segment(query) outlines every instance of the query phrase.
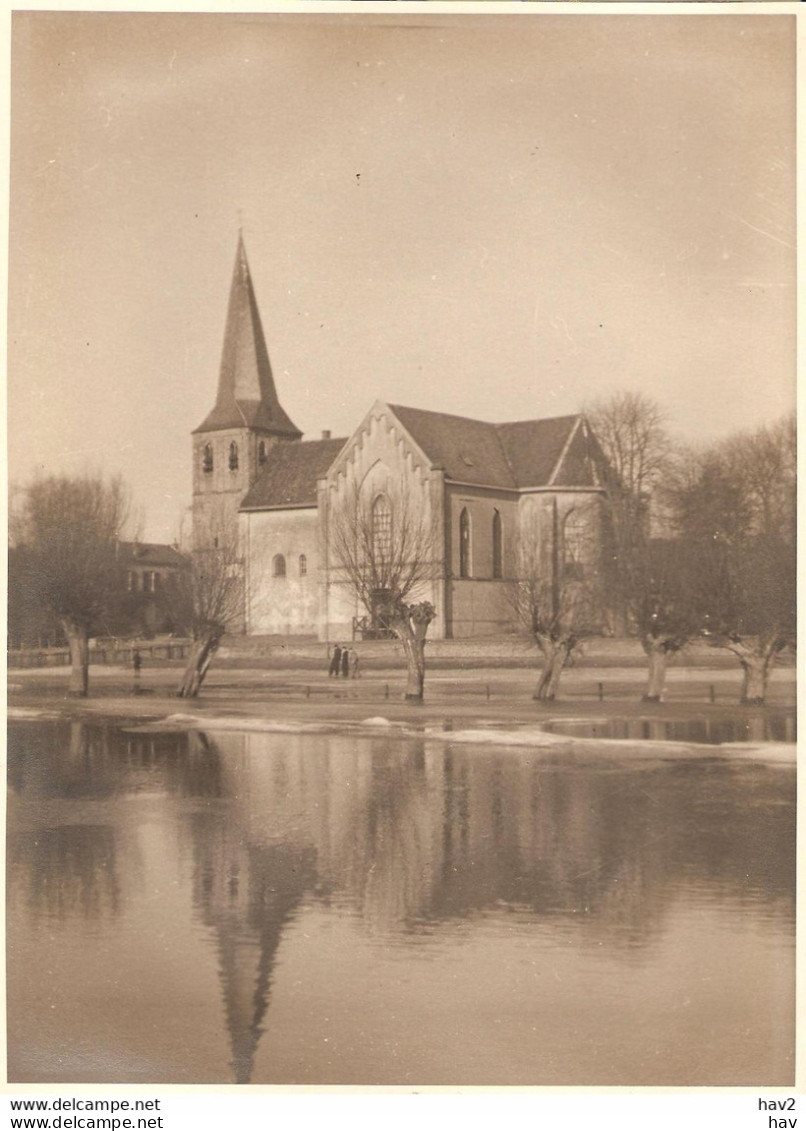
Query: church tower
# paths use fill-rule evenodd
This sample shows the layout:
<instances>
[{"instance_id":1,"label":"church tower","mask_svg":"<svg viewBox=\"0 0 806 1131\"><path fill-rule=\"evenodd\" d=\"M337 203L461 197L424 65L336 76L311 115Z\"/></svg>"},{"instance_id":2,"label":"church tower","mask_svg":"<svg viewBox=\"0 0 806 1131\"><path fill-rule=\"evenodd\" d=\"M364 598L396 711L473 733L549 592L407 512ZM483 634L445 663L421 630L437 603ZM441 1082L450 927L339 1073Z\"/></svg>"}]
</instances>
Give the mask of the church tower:
<instances>
[{"instance_id":1,"label":"church tower","mask_svg":"<svg viewBox=\"0 0 806 1131\"><path fill-rule=\"evenodd\" d=\"M257 477L271 447L279 442L300 440L302 434L291 421L279 403L242 237L240 232L229 298L216 402L200 426L193 432L193 545L198 550L214 543L224 529L228 532L237 530L238 510L243 497Z\"/></svg>"}]
</instances>

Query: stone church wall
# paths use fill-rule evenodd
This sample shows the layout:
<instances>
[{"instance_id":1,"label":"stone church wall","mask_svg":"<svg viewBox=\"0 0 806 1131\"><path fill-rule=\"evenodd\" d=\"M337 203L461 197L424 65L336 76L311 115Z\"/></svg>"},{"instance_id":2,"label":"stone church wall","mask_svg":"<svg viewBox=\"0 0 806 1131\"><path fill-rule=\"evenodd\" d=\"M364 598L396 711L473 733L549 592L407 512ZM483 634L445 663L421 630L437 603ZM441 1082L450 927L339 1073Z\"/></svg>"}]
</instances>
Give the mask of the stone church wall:
<instances>
[{"instance_id":1,"label":"stone church wall","mask_svg":"<svg viewBox=\"0 0 806 1131\"><path fill-rule=\"evenodd\" d=\"M318 516L315 508L300 508L295 510L250 512L242 513L242 533L248 565L247 630L250 634L316 635L319 627L318 574ZM278 555L284 559L285 574L276 572Z\"/></svg>"},{"instance_id":2,"label":"stone church wall","mask_svg":"<svg viewBox=\"0 0 806 1131\"><path fill-rule=\"evenodd\" d=\"M516 497L508 493L499 493L490 489L449 485L447 492L447 511L449 518L448 540L449 544L447 601L452 638L497 634L513 630L513 615L507 592L507 579L515 575L518 534L518 506ZM460 529L462 510L467 512L470 528L469 567L467 579L461 576ZM493 578L493 522L496 509L501 517L501 579Z\"/></svg>"}]
</instances>

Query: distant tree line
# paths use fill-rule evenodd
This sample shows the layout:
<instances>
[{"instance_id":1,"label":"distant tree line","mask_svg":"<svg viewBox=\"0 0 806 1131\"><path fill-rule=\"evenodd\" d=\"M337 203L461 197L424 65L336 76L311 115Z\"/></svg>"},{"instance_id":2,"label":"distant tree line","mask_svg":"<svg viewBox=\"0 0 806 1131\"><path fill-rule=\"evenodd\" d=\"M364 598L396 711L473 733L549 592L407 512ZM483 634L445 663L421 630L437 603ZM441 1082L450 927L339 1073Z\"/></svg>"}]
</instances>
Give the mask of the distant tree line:
<instances>
[{"instance_id":1,"label":"distant tree line","mask_svg":"<svg viewBox=\"0 0 806 1131\"><path fill-rule=\"evenodd\" d=\"M617 629L638 637L648 658L649 670L645 699L659 700L663 692L667 661L696 638L733 652L744 670L741 702L760 704L765 700L769 674L780 652L796 647L796 429L794 416L697 448L672 444L658 405L640 394L625 392L590 407L587 417L608 461L606 524L600 580Z\"/></svg>"}]
</instances>

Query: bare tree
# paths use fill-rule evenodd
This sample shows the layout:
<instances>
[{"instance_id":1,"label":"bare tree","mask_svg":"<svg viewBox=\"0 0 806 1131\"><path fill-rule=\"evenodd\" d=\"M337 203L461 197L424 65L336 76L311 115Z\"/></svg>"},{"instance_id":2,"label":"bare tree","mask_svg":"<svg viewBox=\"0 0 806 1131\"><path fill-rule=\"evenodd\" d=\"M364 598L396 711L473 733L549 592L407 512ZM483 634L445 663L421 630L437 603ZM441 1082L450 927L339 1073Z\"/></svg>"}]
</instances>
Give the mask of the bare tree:
<instances>
[{"instance_id":1,"label":"bare tree","mask_svg":"<svg viewBox=\"0 0 806 1131\"><path fill-rule=\"evenodd\" d=\"M203 530L194 530L195 549L189 556L187 569L176 574L164 587L163 596L167 611L178 630L191 638L191 646L188 660L177 694L181 698L196 698L210 665L228 628L242 616L244 596L243 563L240 554L236 518L222 511L215 512L205 521Z\"/></svg>"},{"instance_id":2,"label":"bare tree","mask_svg":"<svg viewBox=\"0 0 806 1131\"><path fill-rule=\"evenodd\" d=\"M53 476L37 480L27 487L15 526L15 539L19 548L25 548L27 585L38 603L58 619L69 642L71 659L69 694L85 697L88 693L89 639L91 633L106 629L114 617L125 587L117 547L128 512L127 494L119 478L106 479L98 473L80 476Z\"/></svg>"},{"instance_id":3,"label":"bare tree","mask_svg":"<svg viewBox=\"0 0 806 1131\"><path fill-rule=\"evenodd\" d=\"M599 534L600 508L595 504L587 503L570 508L561 516L556 498L548 511L534 513L533 522L525 519L521 531L518 549L518 577L509 587L510 602L518 622L536 644L545 662L533 698L537 700L553 700L557 694L562 673L569 660L586 638L601 632L604 612L599 565Z\"/></svg>"},{"instance_id":4,"label":"bare tree","mask_svg":"<svg viewBox=\"0 0 806 1131\"><path fill-rule=\"evenodd\" d=\"M676 491L678 533L693 560L692 588L709 643L730 650L738 659L744 674L741 697L743 703L764 704L769 674L780 652L795 645L796 556L795 543L795 480L794 435L790 420L779 425L741 434L702 453Z\"/></svg>"},{"instance_id":5,"label":"bare tree","mask_svg":"<svg viewBox=\"0 0 806 1131\"><path fill-rule=\"evenodd\" d=\"M793 413L772 424L763 426L751 432L738 433L717 446L717 452L732 482L740 487L749 522L754 533L765 536L776 534L793 542L795 538L797 459L796 419Z\"/></svg>"},{"instance_id":6,"label":"bare tree","mask_svg":"<svg viewBox=\"0 0 806 1131\"><path fill-rule=\"evenodd\" d=\"M588 415L594 432L606 456L610 472L607 482L607 590L623 629L637 635L648 660L648 676L644 700L657 701L662 697L668 659L683 649L700 628L688 570L689 558L680 543L669 536L669 482L682 460L666 430L663 411L657 403L640 393L623 391L591 406Z\"/></svg>"},{"instance_id":7,"label":"bare tree","mask_svg":"<svg viewBox=\"0 0 806 1131\"><path fill-rule=\"evenodd\" d=\"M607 399L595 402L586 409L586 415L593 431L618 482L630 497L638 501L647 499L665 473L671 446L665 425L664 412L658 404L640 392L620 391Z\"/></svg>"},{"instance_id":8,"label":"bare tree","mask_svg":"<svg viewBox=\"0 0 806 1131\"><path fill-rule=\"evenodd\" d=\"M438 541L434 525L404 489L390 490L371 498L357 486L331 512L329 530L337 576L349 587L374 624L389 630L401 641L407 662L408 678L405 699L422 703L425 677L425 644L428 627L437 614L429 600L412 600L428 581L437 576L438 564L437 553Z\"/></svg>"},{"instance_id":9,"label":"bare tree","mask_svg":"<svg viewBox=\"0 0 806 1131\"><path fill-rule=\"evenodd\" d=\"M679 540L647 538L643 545L636 547L636 557L631 566L631 616L643 649L648 659L648 677L643 700L657 703L663 697L668 659L684 649L701 628L701 620L691 577L692 560L686 543Z\"/></svg>"},{"instance_id":10,"label":"bare tree","mask_svg":"<svg viewBox=\"0 0 806 1131\"><path fill-rule=\"evenodd\" d=\"M663 411L657 403L639 392L621 391L607 399L595 402L585 411L593 433L604 453L608 472L605 483L608 498L606 534L608 567L607 585L610 603L617 620L617 631L625 632L634 630L636 607L645 600L647 577L644 569L647 543L651 535L651 509L658 506L658 491L668 471L672 447L665 425Z\"/></svg>"}]
</instances>

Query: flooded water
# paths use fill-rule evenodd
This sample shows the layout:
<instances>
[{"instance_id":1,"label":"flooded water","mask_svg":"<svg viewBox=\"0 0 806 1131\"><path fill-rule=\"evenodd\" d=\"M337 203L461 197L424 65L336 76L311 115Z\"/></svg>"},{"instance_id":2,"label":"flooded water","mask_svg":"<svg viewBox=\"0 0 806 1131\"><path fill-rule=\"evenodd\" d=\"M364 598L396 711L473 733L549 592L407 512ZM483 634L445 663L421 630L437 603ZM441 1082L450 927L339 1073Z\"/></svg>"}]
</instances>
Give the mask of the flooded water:
<instances>
[{"instance_id":1,"label":"flooded water","mask_svg":"<svg viewBox=\"0 0 806 1131\"><path fill-rule=\"evenodd\" d=\"M592 719L555 719L543 725L545 731L576 737L652 741L667 741L711 745L719 745L740 742L783 742L792 743L796 741L796 720L794 711L743 711L739 716L721 715L706 715L690 718L637 717L633 716Z\"/></svg>"},{"instance_id":2,"label":"flooded water","mask_svg":"<svg viewBox=\"0 0 806 1131\"><path fill-rule=\"evenodd\" d=\"M678 758L660 749L621 757L614 743L503 747L438 739L311 734L138 732L107 724L25 722L11 726L8 774L8 1052L10 1081L299 1084L788 1085L794 1079L794 765L743 754Z\"/></svg>"}]
</instances>

